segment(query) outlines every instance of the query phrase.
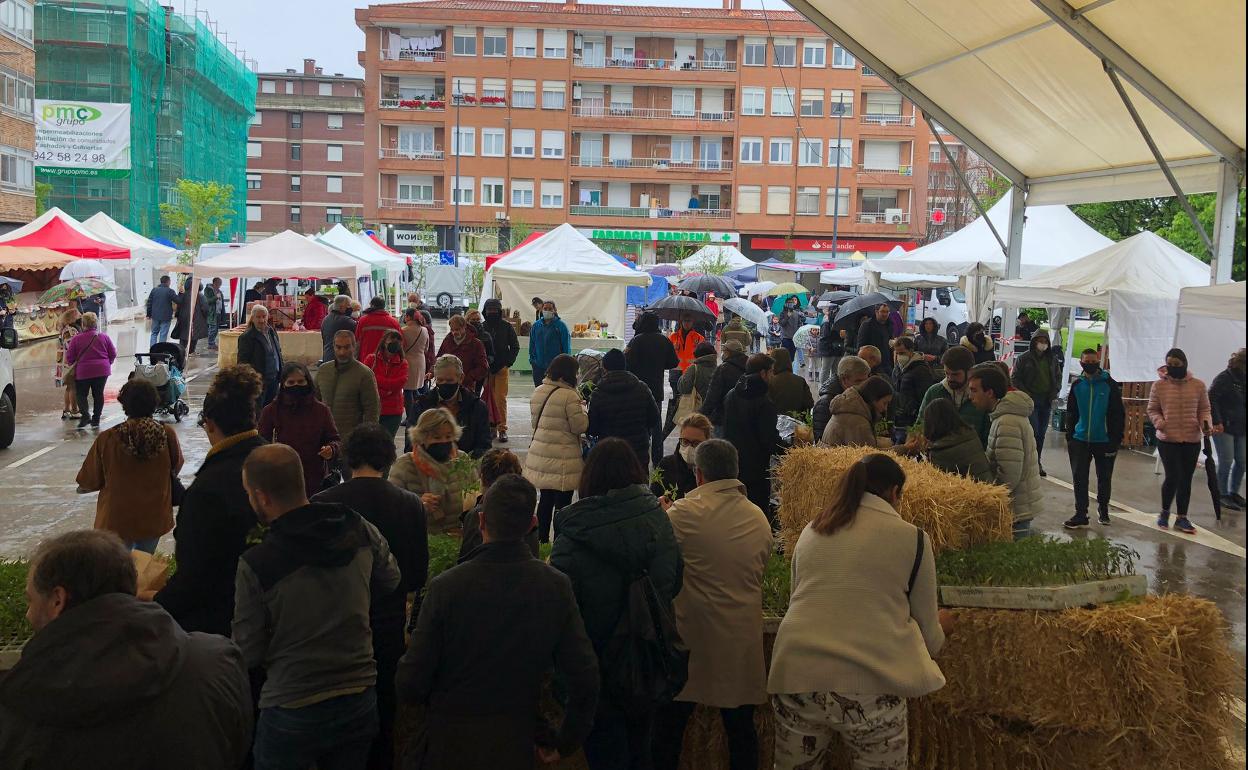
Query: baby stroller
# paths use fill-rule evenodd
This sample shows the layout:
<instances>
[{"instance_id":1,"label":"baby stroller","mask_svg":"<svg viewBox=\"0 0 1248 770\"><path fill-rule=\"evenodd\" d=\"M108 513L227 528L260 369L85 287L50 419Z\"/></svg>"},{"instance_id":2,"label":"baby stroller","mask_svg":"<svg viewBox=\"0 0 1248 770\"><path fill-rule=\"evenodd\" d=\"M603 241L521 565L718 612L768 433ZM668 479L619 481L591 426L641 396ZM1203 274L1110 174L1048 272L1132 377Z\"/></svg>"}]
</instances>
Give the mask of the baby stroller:
<instances>
[{"instance_id":1,"label":"baby stroller","mask_svg":"<svg viewBox=\"0 0 1248 770\"><path fill-rule=\"evenodd\" d=\"M605 353L592 349L586 349L577 354L576 359L578 366L578 391L583 399L587 401L600 380L605 373L602 363L602 358Z\"/></svg>"},{"instance_id":2,"label":"baby stroller","mask_svg":"<svg viewBox=\"0 0 1248 770\"><path fill-rule=\"evenodd\" d=\"M186 392L186 385L182 370L184 362L181 348L174 343L162 342L152 345L148 353L135 353L135 367L128 379L140 379L149 382L156 388L159 398L156 414L171 415L178 422L189 413L189 407L183 398Z\"/></svg>"}]
</instances>

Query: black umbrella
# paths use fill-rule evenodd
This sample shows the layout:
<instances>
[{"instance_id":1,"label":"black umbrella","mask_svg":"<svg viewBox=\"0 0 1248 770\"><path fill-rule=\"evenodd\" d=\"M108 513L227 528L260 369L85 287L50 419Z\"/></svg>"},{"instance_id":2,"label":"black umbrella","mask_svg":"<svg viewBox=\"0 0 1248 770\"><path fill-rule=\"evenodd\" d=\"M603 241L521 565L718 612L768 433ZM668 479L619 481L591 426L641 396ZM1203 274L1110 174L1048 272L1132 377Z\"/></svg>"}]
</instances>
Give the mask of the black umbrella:
<instances>
[{"instance_id":1,"label":"black umbrella","mask_svg":"<svg viewBox=\"0 0 1248 770\"><path fill-rule=\"evenodd\" d=\"M1208 487L1212 496L1212 502L1216 519L1221 521L1222 507L1220 490L1217 475L1215 456L1211 444L1210 436L1205 436L1203 440L1203 450L1206 456L1204 464Z\"/></svg>"},{"instance_id":2,"label":"black umbrella","mask_svg":"<svg viewBox=\"0 0 1248 770\"><path fill-rule=\"evenodd\" d=\"M684 290L692 291L701 294L712 292L718 297L729 298L736 296L736 287L732 281L721 276L704 274L689 277L679 282L678 287Z\"/></svg>"},{"instance_id":3,"label":"black umbrella","mask_svg":"<svg viewBox=\"0 0 1248 770\"><path fill-rule=\"evenodd\" d=\"M678 321L685 315L690 314L694 315L696 320L704 321L709 320L713 322L715 317L703 303L691 297L680 295L673 295L662 298L646 308L647 312L653 313L663 320ZM698 318L699 314L703 318Z\"/></svg>"},{"instance_id":4,"label":"black umbrella","mask_svg":"<svg viewBox=\"0 0 1248 770\"><path fill-rule=\"evenodd\" d=\"M840 305L858 296L852 292L840 290L831 290L823 293L817 300L818 303L831 303Z\"/></svg>"},{"instance_id":5,"label":"black umbrella","mask_svg":"<svg viewBox=\"0 0 1248 770\"><path fill-rule=\"evenodd\" d=\"M855 332L862 317L872 315L879 304L887 304L894 309L900 309L900 300L893 300L878 292L874 292L857 296L841 305L832 329L834 332L844 329L851 333Z\"/></svg>"}]
</instances>

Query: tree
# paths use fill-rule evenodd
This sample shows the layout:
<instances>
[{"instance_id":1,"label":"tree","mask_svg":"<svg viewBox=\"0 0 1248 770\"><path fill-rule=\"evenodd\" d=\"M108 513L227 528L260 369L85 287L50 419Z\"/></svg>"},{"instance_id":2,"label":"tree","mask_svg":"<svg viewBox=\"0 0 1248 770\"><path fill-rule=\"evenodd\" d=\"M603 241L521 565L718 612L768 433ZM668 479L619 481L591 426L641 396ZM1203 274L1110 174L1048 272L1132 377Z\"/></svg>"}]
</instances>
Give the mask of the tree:
<instances>
[{"instance_id":1,"label":"tree","mask_svg":"<svg viewBox=\"0 0 1248 770\"><path fill-rule=\"evenodd\" d=\"M232 205L234 186L213 181L203 182L180 178L173 187L175 204L160 203L160 212L165 228L184 232L189 240L189 247L196 250L200 244L221 238L230 228L231 221L236 213Z\"/></svg>"},{"instance_id":2,"label":"tree","mask_svg":"<svg viewBox=\"0 0 1248 770\"><path fill-rule=\"evenodd\" d=\"M1207 262L1211 261L1209 254L1186 212L1176 205L1177 210L1172 216L1170 222L1157 230L1158 234L1188 252ZM1245 241L1245 190L1241 188L1238 195L1237 213L1232 264L1232 278L1236 281L1245 280L1246 239ZM1206 233L1212 233L1216 210L1216 196L1212 194L1198 194L1189 198Z\"/></svg>"},{"instance_id":3,"label":"tree","mask_svg":"<svg viewBox=\"0 0 1248 770\"><path fill-rule=\"evenodd\" d=\"M706 275L712 275L721 276L728 272L731 266L728 257L724 254L722 249L714 249L698 259L694 269Z\"/></svg>"},{"instance_id":4,"label":"tree","mask_svg":"<svg viewBox=\"0 0 1248 770\"><path fill-rule=\"evenodd\" d=\"M344 217L342 221L343 226L353 233L357 234L362 233L366 229L362 217L358 216L351 216L347 217Z\"/></svg>"},{"instance_id":5,"label":"tree","mask_svg":"<svg viewBox=\"0 0 1248 770\"><path fill-rule=\"evenodd\" d=\"M530 224L519 217L511 214L508 231L507 249L514 249L534 232L534 227ZM500 249L502 245L500 242Z\"/></svg>"},{"instance_id":6,"label":"tree","mask_svg":"<svg viewBox=\"0 0 1248 770\"><path fill-rule=\"evenodd\" d=\"M37 217L45 213L49 207L49 201L53 191L53 185L45 182L36 182L35 187L35 215Z\"/></svg>"},{"instance_id":7,"label":"tree","mask_svg":"<svg viewBox=\"0 0 1248 770\"><path fill-rule=\"evenodd\" d=\"M1073 205L1072 210L1087 224L1105 236L1117 241L1147 230L1155 232L1172 223L1176 212L1181 213L1181 208L1174 198L1147 198L1142 199Z\"/></svg>"}]
</instances>

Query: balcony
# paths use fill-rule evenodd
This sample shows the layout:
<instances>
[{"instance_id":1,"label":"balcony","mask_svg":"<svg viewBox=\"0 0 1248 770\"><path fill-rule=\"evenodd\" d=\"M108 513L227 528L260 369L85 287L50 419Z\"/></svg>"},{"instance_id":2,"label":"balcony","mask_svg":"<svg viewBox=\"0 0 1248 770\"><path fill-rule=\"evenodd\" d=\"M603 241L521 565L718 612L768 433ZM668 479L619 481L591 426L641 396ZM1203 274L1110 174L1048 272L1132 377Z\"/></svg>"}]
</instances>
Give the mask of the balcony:
<instances>
[{"instance_id":1,"label":"balcony","mask_svg":"<svg viewBox=\"0 0 1248 770\"><path fill-rule=\"evenodd\" d=\"M708 130L722 131L725 125L734 123L735 115L734 111L702 112L656 108L635 107L623 105L572 105L572 117L593 124L604 123L621 128L627 128L631 124L637 128L652 129L654 121L663 121L693 128L704 127Z\"/></svg>"},{"instance_id":2,"label":"balcony","mask_svg":"<svg viewBox=\"0 0 1248 770\"><path fill-rule=\"evenodd\" d=\"M916 119L914 115L880 114L867 113L860 116L859 120L862 127L861 131L865 134L889 136L911 136L915 125Z\"/></svg>"},{"instance_id":3,"label":"balcony","mask_svg":"<svg viewBox=\"0 0 1248 770\"><path fill-rule=\"evenodd\" d=\"M446 51L424 51L407 49L399 50L396 55L392 55L389 51L383 48L380 52L380 60L385 61L392 61L426 63L442 63L446 61Z\"/></svg>"},{"instance_id":4,"label":"balcony","mask_svg":"<svg viewBox=\"0 0 1248 770\"><path fill-rule=\"evenodd\" d=\"M909 165L885 166L878 166L864 164L858 165L859 183L861 183L913 184L913 166Z\"/></svg>"},{"instance_id":5,"label":"balcony","mask_svg":"<svg viewBox=\"0 0 1248 770\"><path fill-rule=\"evenodd\" d=\"M878 73L869 67L864 64L861 68L861 74L864 76L870 76L879 77Z\"/></svg>"},{"instance_id":6,"label":"balcony","mask_svg":"<svg viewBox=\"0 0 1248 770\"><path fill-rule=\"evenodd\" d=\"M394 110L408 112L445 112L447 102L442 98L427 99L405 98L380 98L378 105L381 110Z\"/></svg>"},{"instance_id":7,"label":"balcony","mask_svg":"<svg viewBox=\"0 0 1248 770\"><path fill-rule=\"evenodd\" d=\"M425 200L402 199L396 198L381 198L379 201L379 207L383 209L412 210L432 210L439 211L444 209L444 200Z\"/></svg>"},{"instance_id":8,"label":"balcony","mask_svg":"<svg viewBox=\"0 0 1248 770\"><path fill-rule=\"evenodd\" d=\"M615 82L647 82L656 83L673 82L735 83L736 60L709 59L678 61L674 59L652 58L613 58L586 60L578 55L573 58L574 67L599 72L610 70L610 79ZM604 77L601 75L582 74L588 77Z\"/></svg>"},{"instance_id":9,"label":"balcony","mask_svg":"<svg viewBox=\"0 0 1248 770\"><path fill-rule=\"evenodd\" d=\"M571 155L568 161L573 168L593 169L593 175L608 178L637 178L640 174L627 172L645 171L647 176L651 172L679 177L689 175L700 176L704 174L727 174L732 172L733 160L680 160L674 161L669 158L639 158L617 159ZM624 173L610 173L616 171Z\"/></svg>"},{"instance_id":10,"label":"balcony","mask_svg":"<svg viewBox=\"0 0 1248 770\"><path fill-rule=\"evenodd\" d=\"M578 216L627 218L648 218L672 220L730 220L732 213L730 209L703 209L675 210L660 208L596 206L592 205L571 205L569 215Z\"/></svg>"},{"instance_id":11,"label":"balcony","mask_svg":"<svg viewBox=\"0 0 1248 770\"><path fill-rule=\"evenodd\" d=\"M442 149L423 150L418 151L395 148L380 148L378 154L380 163L379 167L383 170L399 171L414 170L440 170L445 156Z\"/></svg>"}]
</instances>

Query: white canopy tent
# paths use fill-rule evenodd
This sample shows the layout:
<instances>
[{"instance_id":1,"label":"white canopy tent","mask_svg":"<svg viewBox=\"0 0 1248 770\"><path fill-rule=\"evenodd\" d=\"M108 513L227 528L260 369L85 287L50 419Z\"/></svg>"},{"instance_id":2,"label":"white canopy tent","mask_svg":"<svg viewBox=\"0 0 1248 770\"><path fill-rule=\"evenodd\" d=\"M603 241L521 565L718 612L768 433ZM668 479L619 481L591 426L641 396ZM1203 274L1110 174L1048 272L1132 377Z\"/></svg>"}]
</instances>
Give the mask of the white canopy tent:
<instances>
[{"instance_id":1,"label":"white canopy tent","mask_svg":"<svg viewBox=\"0 0 1248 770\"><path fill-rule=\"evenodd\" d=\"M863 265L820 272L820 283L827 285L840 285L853 286L865 291L872 282L878 287L897 289L911 288L924 289L954 285L958 283L958 277L951 275L930 275L918 273L876 273L869 277Z\"/></svg>"},{"instance_id":2,"label":"white canopy tent","mask_svg":"<svg viewBox=\"0 0 1248 770\"><path fill-rule=\"evenodd\" d=\"M192 265L191 272L197 278L226 277L341 278L356 279L367 276L370 268L367 263L324 245L310 240L290 230L286 230L270 237L229 251L223 255Z\"/></svg>"},{"instance_id":3,"label":"white canopy tent","mask_svg":"<svg viewBox=\"0 0 1248 770\"><path fill-rule=\"evenodd\" d=\"M648 287L652 279L644 272L630 269L598 247L569 224L565 223L499 259L486 273L481 297L497 297L509 308L528 308L531 297L538 296L556 303L560 314L569 324L595 318L608 324L610 332L623 338L627 287L632 286Z\"/></svg>"},{"instance_id":4,"label":"white canopy tent","mask_svg":"<svg viewBox=\"0 0 1248 770\"><path fill-rule=\"evenodd\" d=\"M1248 329L1246 325L1246 303L1245 282L1207 286L1195 286L1182 289L1179 296L1178 314L1174 345L1184 350L1188 358L1189 370L1208 384L1225 367L1231 353L1243 347Z\"/></svg>"},{"instance_id":5,"label":"white canopy tent","mask_svg":"<svg viewBox=\"0 0 1248 770\"><path fill-rule=\"evenodd\" d=\"M745 269L753 266L757 263L750 259L734 246L728 245L706 245L688 257L678 262L677 266L684 272L697 271L705 258L726 260L728 272Z\"/></svg>"},{"instance_id":6,"label":"white canopy tent","mask_svg":"<svg viewBox=\"0 0 1248 770\"><path fill-rule=\"evenodd\" d=\"M371 247L339 223L329 230L316 236L310 236L313 242L335 249L363 262L369 266L371 281L367 283L369 297L379 292L376 286L381 286L383 291L389 286L397 287L392 298L393 311L398 315L400 299L397 289L400 285L403 273L406 269L406 260L393 254L387 254L376 248ZM361 290L361 301L367 301Z\"/></svg>"},{"instance_id":7,"label":"white canopy tent","mask_svg":"<svg viewBox=\"0 0 1248 770\"><path fill-rule=\"evenodd\" d=\"M125 282L129 282L135 306L142 306L153 287L154 276L159 266L175 258L178 250L157 242L127 228L103 212L98 212L81 223L82 228L95 238L123 245L130 248L129 275L119 276L115 271L108 277L116 282L120 289L124 289Z\"/></svg>"},{"instance_id":8,"label":"white canopy tent","mask_svg":"<svg viewBox=\"0 0 1248 770\"><path fill-rule=\"evenodd\" d=\"M1109 316L1107 340L1114 378L1123 382L1152 380L1174 338L1175 320L1180 289L1191 286L1208 286L1209 266L1155 234L1145 231L1065 265L1027 278L999 282L996 286L996 299L1002 303L1073 307L1107 310Z\"/></svg>"}]
</instances>

